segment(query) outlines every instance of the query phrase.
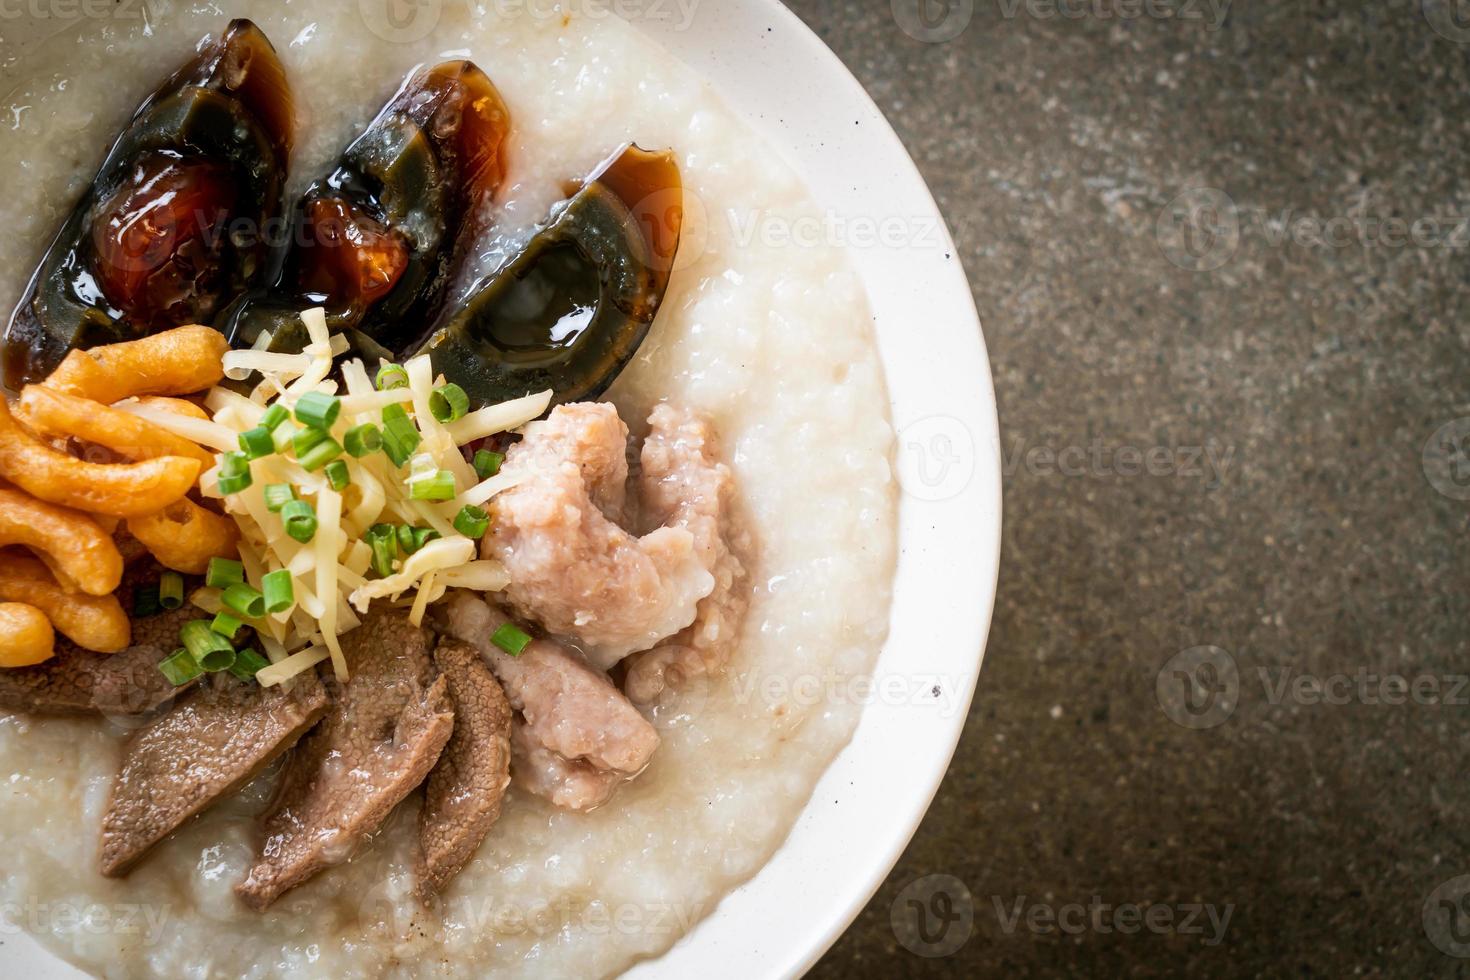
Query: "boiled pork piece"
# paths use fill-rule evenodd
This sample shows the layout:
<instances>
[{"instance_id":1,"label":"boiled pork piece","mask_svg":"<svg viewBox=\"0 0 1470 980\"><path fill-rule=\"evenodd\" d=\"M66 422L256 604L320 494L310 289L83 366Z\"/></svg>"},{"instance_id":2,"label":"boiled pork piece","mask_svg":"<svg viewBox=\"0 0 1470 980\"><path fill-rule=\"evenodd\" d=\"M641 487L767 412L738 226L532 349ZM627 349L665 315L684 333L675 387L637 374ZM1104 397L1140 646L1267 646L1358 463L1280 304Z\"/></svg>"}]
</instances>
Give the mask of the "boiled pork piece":
<instances>
[{"instance_id":1,"label":"boiled pork piece","mask_svg":"<svg viewBox=\"0 0 1470 980\"><path fill-rule=\"evenodd\" d=\"M621 526L627 478L627 430L611 404L576 403L557 406L547 419L526 425L523 439L509 448L501 473L517 483L494 497L492 530L483 540L482 554L503 561L511 579L504 598L521 618L538 622L550 632L578 639L595 665L606 670L632 651L645 650L693 623L698 602L712 591L716 582L698 552L694 535L682 527L660 527L639 538Z\"/></svg>"},{"instance_id":2,"label":"boiled pork piece","mask_svg":"<svg viewBox=\"0 0 1470 980\"><path fill-rule=\"evenodd\" d=\"M421 862L418 872L418 891L425 900L441 891L473 856L499 815L504 794L510 780L510 732L513 712L497 680L477 650L464 642L442 638L434 651L434 661L447 683L454 710L454 731L426 784L425 801L420 813Z\"/></svg>"},{"instance_id":3,"label":"boiled pork piece","mask_svg":"<svg viewBox=\"0 0 1470 980\"><path fill-rule=\"evenodd\" d=\"M128 742L102 827L101 872L110 878L125 875L157 843L218 800L239 790L318 722L328 708L328 696L314 672L297 677L289 690L284 686L267 688L226 677L211 678L198 692L133 735Z\"/></svg>"},{"instance_id":4,"label":"boiled pork piece","mask_svg":"<svg viewBox=\"0 0 1470 980\"><path fill-rule=\"evenodd\" d=\"M492 644L491 635L509 619L499 610L469 592L455 592L445 604L442 611L445 632L474 646L489 662L502 683L511 706L519 711L512 731L513 779L527 790L564 807L583 810L607 801L619 783L643 770L659 743L658 733L602 672L562 645L546 639L534 640L516 657Z\"/></svg>"},{"instance_id":5,"label":"boiled pork piece","mask_svg":"<svg viewBox=\"0 0 1470 980\"><path fill-rule=\"evenodd\" d=\"M532 735L524 723L519 719L513 727L511 740L516 784L558 806L573 810L586 811L606 802L626 776L616 771L600 769L583 760L570 760L547 748Z\"/></svg>"},{"instance_id":6,"label":"boiled pork piece","mask_svg":"<svg viewBox=\"0 0 1470 980\"><path fill-rule=\"evenodd\" d=\"M710 423L686 410L661 403L648 419L650 428L641 450L640 488L645 520L662 526L684 528L690 532L703 565L712 571L716 583L712 592L699 601L694 624L655 648L629 657L625 689L634 702L649 703L671 682L717 672L732 656L749 602L749 577L740 555L750 553L749 536L732 513L734 489L731 471L721 460Z\"/></svg>"},{"instance_id":7,"label":"boiled pork piece","mask_svg":"<svg viewBox=\"0 0 1470 980\"><path fill-rule=\"evenodd\" d=\"M345 861L374 833L397 804L426 779L451 736L455 720L445 678L434 678L427 631L412 626L403 612L374 612L358 628L343 636L343 649L352 675L321 724L302 741L288 760L275 800L264 821L265 838L254 866L235 891L254 910L263 910L285 892L327 868Z\"/></svg>"}]
</instances>

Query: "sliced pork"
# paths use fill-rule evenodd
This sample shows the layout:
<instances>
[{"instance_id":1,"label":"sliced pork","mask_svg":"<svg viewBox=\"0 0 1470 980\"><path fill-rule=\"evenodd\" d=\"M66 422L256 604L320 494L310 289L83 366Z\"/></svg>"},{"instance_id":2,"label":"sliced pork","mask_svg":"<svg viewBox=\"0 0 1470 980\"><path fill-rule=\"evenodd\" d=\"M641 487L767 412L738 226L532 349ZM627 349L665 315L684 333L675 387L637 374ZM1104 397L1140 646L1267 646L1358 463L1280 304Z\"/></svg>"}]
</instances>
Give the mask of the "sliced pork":
<instances>
[{"instance_id":1,"label":"sliced pork","mask_svg":"<svg viewBox=\"0 0 1470 980\"><path fill-rule=\"evenodd\" d=\"M607 669L631 652L646 649L693 623L698 602L712 591L716 582L698 551L695 536L685 527L660 527L639 538L620 526L628 473L626 458L627 430L610 404L578 403L558 406L547 419L527 425L522 440L510 448L501 472L518 483L495 498L492 531L484 540L483 555L503 561L511 579L504 597L521 618L538 622L550 632L579 639L596 666Z\"/></svg>"},{"instance_id":2,"label":"sliced pork","mask_svg":"<svg viewBox=\"0 0 1470 980\"><path fill-rule=\"evenodd\" d=\"M470 860L500 814L502 799L510 780L510 735L513 713L501 687L476 648L459 640L441 639L434 653L434 660L446 682L454 710L453 734L427 781L425 801L419 816L422 860L418 873L419 894L425 898L441 892Z\"/></svg>"},{"instance_id":3,"label":"sliced pork","mask_svg":"<svg viewBox=\"0 0 1470 980\"><path fill-rule=\"evenodd\" d=\"M740 555L749 553L750 543L741 523L732 514L733 481L730 469L723 463L709 422L687 411L663 403L653 410L641 454L640 492L647 522L689 530L701 561L714 574L714 590L699 601L694 623L669 641L629 659L625 688L634 701L645 703L655 700L669 682L717 672L732 655L749 601L749 579Z\"/></svg>"},{"instance_id":4,"label":"sliced pork","mask_svg":"<svg viewBox=\"0 0 1470 980\"><path fill-rule=\"evenodd\" d=\"M343 637L343 647L352 675L322 723L301 742L288 761L275 802L265 818L265 837L255 865L236 890L248 906L261 911L289 890L320 871L345 861L375 832L394 807L427 777L453 732L454 718L445 677L434 678L427 631L412 626L402 612L372 612L362 625Z\"/></svg>"},{"instance_id":5,"label":"sliced pork","mask_svg":"<svg viewBox=\"0 0 1470 980\"><path fill-rule=\"evenodd\" d=\"M563 645L547 639L534 639L517 657L504 652L490 641L495 631L508 620L505 614L470 592L455 592L444 604L445 631L484 653L503 685L511 705L524 715L526 729L545 747L569 760L584 759L594 767L633 775L644 769L660 742L656 730L605 675Z\"/></svg>"},{"instance_id":6,"label":"sliced pork","mask_svg":"<svg viewBox=\"0 0 1470 980\"><path fill-rule=\"evenodd\" d=\"M318 722L327 709L329 698L314 672L296 679L289 691L283 686L265 688L226 677L213 678L178 706L134 734L128 742L102 826L100 869L108 877L124 876L157 843L218 800L239 790Z\"/></svg>"}]
</instances>

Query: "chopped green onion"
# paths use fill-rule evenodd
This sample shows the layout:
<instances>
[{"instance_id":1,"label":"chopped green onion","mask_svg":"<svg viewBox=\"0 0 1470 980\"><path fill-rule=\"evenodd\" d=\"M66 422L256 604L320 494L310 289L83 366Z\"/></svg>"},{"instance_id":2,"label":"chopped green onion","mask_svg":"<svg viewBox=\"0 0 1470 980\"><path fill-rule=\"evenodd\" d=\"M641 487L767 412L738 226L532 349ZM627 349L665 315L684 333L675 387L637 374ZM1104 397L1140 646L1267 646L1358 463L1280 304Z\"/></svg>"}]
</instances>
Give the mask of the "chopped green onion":
<instances>
[{"instance_id":1,"label":"chopped green onion","mask_svg":"<svg viewBox=\"0 0 1470 980\"><path fill-rule=\"evenodd\" d=\"M409 460L409 474L406 482L413 482L419 479L433 476L438 470L437 463L432 453L425 452L416 454Z\"/></svg>"},{"instance_id":2,"label":"chopped green onion","mask_svg":"<svg viewBox=\"0 0 1470 980\"><path fill-rule=\"evenodd\" d=\"M332 489L339 492L345 489L351 482L350 474L346 462L340 459L336 459L326 465L324 473Z\"/></svg>"},{"instance_id":3,"label":"chopped green onion","mask_svg":"<svg viewBox=\"0 0 1470 980\"><path fill-rule=\"evenodd\" d=\"M233 584L244 582L244 568L240 561L216 557L210 559L206 573L206 585L211 588L223 589Z\"/></svg>"},{"instance_id":4,"label":"chopped green onion","mask_svg":"<svg viewBox=\"0 0 1470 980\"><path fill-rule=\"evenodd\" d=\"M380 577L387 577L393 573L393 563L397 553L397 537L395 532L390 529L386 532L378 532L370 531L367 539L371 547L372 555L370 564L373 571Z\"/></svg>"},{"instance_id":5,"label":"chopped green onion","mask_svg":"<svg viewBox=\"0 0 1470 980\"><path fill-rule=\"evenodd\" d=\"M260 619L265 613L265 604L263 595L249 584L237 583L226 588L221 597L222 603L231 610L248 619Z\"/></svg>"},{"instance_id":6,"label":"chopped green onion","mask_svg":"<svg viewBox=\"0 0 1470 980\"><path fill-rule=\"evenodd\" d=\"M266 574L262 580L266 614L275 614L289 609L295 603L294 588L291 573L286 569L280 569Z\"/></svg>"},{"instance_id":7,"label":"chopped green onion","mask_svg":"<svg viewBox=\"0 0 1470 980\"><path fill-rule=\"evenodd\" d=\"M269 665L269 661L263 656L252 649L246 649L239 652L229 668L230 673L242 681L252 681L260 670Z\"/></svg>"},{"instance_id":8,"label":"chopped green onion","mask_svg":"<svg viewBox=\"0 0 1470 980\"><path fill-rule=\"evenodd\" d=\"M184 645L199 667L208 672L215 672L227 669L234 661L237 654L229 641L212 630L210 623L203 620L195 620L187 623L181 628L180 637Z\"/></svg>"},{"instance_id":9,"label":"chopped green onion","mask_svg":"<svg viewBox=\"0 0 1470 980\"><path fill-rule=\"evenodd\" d=\"M409 386L409 379L406 369L397 364L385 363L379 368L375 378L375 385L378 390L390 390Z\"/></svg>"},{"instance_id":10,"label":"chopped green onion","mask_svg":"<svg viewBox=\"0 0 1470 980\"><path fill-rule=\"evenodd\" d=\"M402 467L409 459L421 441L421 436L411 420L402 414L389 415L388 410L384 409L383 450L396 467ZM401 406L389 406L389 408L399 408L401 413Z\"/></svg>"},{"instance_id":11,"label":"chopped green onion","mask_svg":"<svg viewBox=\"0 0 1470 980\"><path fill-rule=\"evenodd\" d=\"M412 526L405 524L397 527L396 530L397 546L405 555L414 553L417 549L415 544L414 529Z\"/></svg>"},{"instance_id":12,"label":"chopped green onion","mask_svg":"<svg viewBox=\"0 0 1470 980\"><path fill-rule=\"evenodd\" d=\"M243 453L232 452L223 454L219 468L218 486L221 495L228 495L240 492L249 487L253 482L249 467L249 462Z\"/></svg>"},{"instance_id":13,"label":"chopped green onion","mask_svg":"<svg viewBox=\"0 0 1470 980\"><path fill-rule=\"evenodd\" d=\"M296 403L295 418L305 425L325 430L330 429L340 415L341 403L339 398L316 391L310 391L300 397Z\"/></svg>"},{"instance_id":14,"label":"chopped green onion","mask_svg":"<svg viewBox=\"0 0 1470 980\"><path fill-rule=\"evenodd\" d=\"M431 477L420 479L409 484L409 495L411 500L445 501L453 499L456 494L456 485L453 473L447 470L439 470Z\"/></svg>"},{"instance_id":15,"label":"chopped green onion","mask_svg":"<svg viewBox=\"0 0 1470 980\"><path fill-rule=\"evenodd\" d=\"M159 585L159 604L162 609L170 611L182 607L184 597L183 593L184 587L183 578L179 573L172 571L165 571L161 577Z\"/></svg>"},{"instance_id":16,"label":"chopped green onion","mask_svg":"<svg viewBox=\"0 0 1470 980\"><path fill-rule=\"evenodd\" d=\"M219 470L221 476L233 476L246 475L250 474L249 460L243 452L226 452L221 455Z\"/></svg>"},{"instance_id":17,"label":"chopped green onion","mask_svg":"<svg viewBox=\"0 0 1470 980\"><path fill-rule=\"evenodd\" d=\"M236 477L220 477L217 484L219 495L228 496L242 492L250 487L253 481L249 474Z\"/></svg>"},{"instance_id":18,"label":"chopped green onion","mask_svg":"<svg viewBox=\"0 0 1470 980\"><path fill-rule=\"evenodd\" d=\"M284 421L273 431L273 439L277 452L284 453L288 447L292 445L295 436L303 430L290 421Z\"/></svg>"},{"instance_id":19,"label":"chopped green onion","mask_svg":"<svg viewBox=\"0 0 1470 980\"><path fill-rule=\"evenodd\" d=\"M228 639L233 641L236 637L243 624L241 620L227 612L222 611L215 616L211 624L212 631Z\"/></svg>"},{"instance_id":20,"label":"chopped green onion","mask_svg":"<svg viewBox=\"0 0 1470 980\"><path fill-rule=\"evenodd\" d=\"M432 390L429 399L430 412L437 421L444 423L455 421L466 415L469 409L469 399L464 390L457 384L451 382Z\"/></svg>"},{"instance_id":21,"label":"chopped green onion","mask_svg":"<svg viewBox=\"0 0 1470 980\"><path fill-rule=\"evenodd\" d=\"M439 532L431 528L415 528L413 531L414 545L414 550L417 551L430 541L440 538Z\"/></svg>"},{"instance_id":22,"label":"chopped green onion","mask_svg":"<svg viewBox=\"0 0 1470 980\"><path fill-rule=\"evenodd\" d=\"M408 419L406 408L401 404L394 403L384 406L381 413L382 420L386 423L395 419Z\"/></svg>"},{"instance_id":23,"label":"chopped green onion","mask_svg":"<svg viewBox=\"0 0 1470 980\"><path fill-rule=\"evenodd\" d=\"M371 526L367 533L368 537L388 535L395 533L396 530L394 525L387 523L378 523Z\"/></svg>"},{"instance_id":24,"label":"chopped green onion","mask_svg":"<svg viewBox=\"0 0 1470 980\"><path fill-rule=\"evenodd\" d=\"M504 651L514 656L518 656L531 641L531 637L526 633L511 623L507 623L500 626L491 636L491 642Z\"/></svg>"},{"instance_id":25,"label":"chopped green onion","mask_svg":"<svg viewBox=\"0 0 1470 980\"><path fill-rule=\"evenodd\" d=\"M298 461L303 468L310 472L318 470L341 455L343 450L341 445L329 437L325 437L318 441L304 454L298 453Z\"/></svg>"},{"instance_id":26,"label":"chopped green onion","mask_svg":"<svg viewBox=\"0 0 1470 980\"><path fill-rule=\"evenodd\" d=\"M160 604L160 591L157 585L138 586L133 592L133 616L140 618L154 615L160 612L162 608Z\"/></svg>"},{"instance_id":27,"label":"chopped green onion","mask_svg":"<svg viewBox=\"0 0 1470 980\"><path fill-rule=\"evenodd\" d=\"M194 656L185 648L180 648L158 663L157 667L167 680L176 687L185 685L200 676L203 671Z\"/></svg>"},{"instance_id":28,"label":"chopped green onion","mask_svg":"<svg viewBox=\"0 0 1470 980\"><path fill-rule=\"evenodd\" d=\"M460 510L453 522L455 530L466 537L478 540L489 530L489 515L483 508L471 505L467 505Z\"/></svg>"},{"instance_id":29,"label":"chopped green onion","mask_svg":"<svg viewBox=\"0 0 1470 980\"><path fill-rule=\"evenodd\" d=\"M296 498L291 484L280 483L282 484L269 484L264 487L264 495L266 506L269 512L277 513L288 503Z\"/></svg>"},{"instance_id":30,"label":"chopped green onion","mask_svg":"<svg viewBox=\"0 0 1470 980\"><path fill-rule=\"evenodd\" d=\"M261 426L270 432L274 432L279 425L290 417L290 411L282 404L278 402L267 407L261 421Z\"/></svg>"},{"instance_id":31,"label":"chopped green onion","mask_svg":"<svg viewBox=\"0 0 1470 980\"><path fill-rule=\"evenodd\" d=\"M344 436L344 446L348 454L356 458L361 458L379 449L382 445L382 436L378 427L370 423L365 423L349 430Z\"/></svg>"},{"instance_id":32,"label":"chopped green onion","mask_svg":"<svg viewBox=\"0 0 1470 980\"><path fill-rule=\"evenodd\" d=\"M486 479L497 474L504 460L504 454L488 450L482 449L476 452L473 459L473 467L478 477L482 480Z\"/></svg>"},{"instance_id":33,"label":"chopped green onion","mask_svg":"<svg viewBox=\"0 0 1470 980\"><path fill-rule=\"evenodd\" d=\"M249 460L258 459L276 452L272 432L263 426L259 426L238 434L238 442L241 450Z\"/></svg>"},{"instance_id":34,"label":"chopped green onion","mask_svg":"<svg viewBox=\"0 0 1470 980\"><path fill-rule=\"evenodd\" d=\"M287 503L282 509L281 515L285 529L288 535L298 542L309 543L315 535L318 525L318 521L311 504L304 501L296 500Z\"/></svg>"}]
</instances>

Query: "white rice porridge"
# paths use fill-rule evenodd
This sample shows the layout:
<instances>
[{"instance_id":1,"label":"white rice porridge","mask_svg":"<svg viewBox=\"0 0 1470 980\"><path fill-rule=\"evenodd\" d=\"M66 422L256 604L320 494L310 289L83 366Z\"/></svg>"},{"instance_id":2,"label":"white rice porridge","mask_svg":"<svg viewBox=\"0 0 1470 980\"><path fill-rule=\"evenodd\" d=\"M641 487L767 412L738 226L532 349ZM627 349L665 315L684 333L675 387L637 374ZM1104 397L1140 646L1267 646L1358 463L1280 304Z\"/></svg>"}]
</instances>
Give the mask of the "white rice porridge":
<instances>
[{"instance_id":1,"label":"white rice porridge","mask_svg":"<svg viewBox=\"0 0 1470 980\"><path fill-rule=\"evenodd\" d=\"M845 693L853 676L868 673L885 636L897 534L887 401L863 290L839 249L761 236L763 221L791 226L818 213L801 182L693 73L627 25L610 17L544 17L535 5L474 13L446 2L431 35L411 42L360 14L374 4L238 2L196 7L149 4L150 20L81 20L21 56L0 40L0 169L9 179L0 207L0 306L8 314L40 254L132 109L210 33L235 16L253 18L276 44L292 81L300 119L292 182L297 189L331 163L416 64L469 56L494 79L513 115L508 175L487 265L543 217L565 179L584 174L624 141L676 151L688 196L681 266L648 341L609 395L636 433L654 403L667 398L707 413L716 423L759 545L743 642L728 675L660 706L654 720L664 740L649 769L593 813L561 811L512 787L500 822L446 895L446 915L422 911L412 896L417 804L412 796L356 859L295 889L263 915L248 911L232 892L250 862L273 771L182 830L121 881L97 873L98 829L126 730L113 723L0 716L0 913L64 958L102 977L440 977L476 975L606 976L663 951L765 863L786 836L821 773L852 733L860 708Z\"/></svg>"}]
</instances>

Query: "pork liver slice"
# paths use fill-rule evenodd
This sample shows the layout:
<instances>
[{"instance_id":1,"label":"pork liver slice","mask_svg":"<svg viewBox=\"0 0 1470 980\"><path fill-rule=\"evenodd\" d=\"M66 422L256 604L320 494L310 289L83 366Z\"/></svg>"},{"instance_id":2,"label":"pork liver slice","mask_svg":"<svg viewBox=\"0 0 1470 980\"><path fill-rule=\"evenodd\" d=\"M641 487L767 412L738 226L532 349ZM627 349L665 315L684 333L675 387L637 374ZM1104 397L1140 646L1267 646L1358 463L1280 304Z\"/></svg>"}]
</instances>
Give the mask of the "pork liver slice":
<instances>
[{"instance_id":1,"label":"pork liver slice","mask_svg":"<svg viewBox=\"0 0 1470 980\"><path fill-rule=\"evenodd\" d=\"M372 613L362 625L341 639L352 677L322 723L301 742L288 761L276 799L265 819L265 838L254 866L236 891L249 907L260 910L320 871L347 860L379 827L395 806L426 778L451 736L455 720L445 678L434 679L427 631L412 626L401 612Z\"/></svg>"}]
</instances>

